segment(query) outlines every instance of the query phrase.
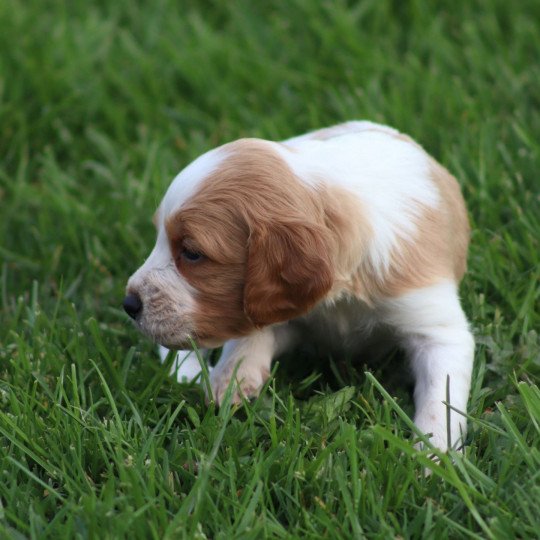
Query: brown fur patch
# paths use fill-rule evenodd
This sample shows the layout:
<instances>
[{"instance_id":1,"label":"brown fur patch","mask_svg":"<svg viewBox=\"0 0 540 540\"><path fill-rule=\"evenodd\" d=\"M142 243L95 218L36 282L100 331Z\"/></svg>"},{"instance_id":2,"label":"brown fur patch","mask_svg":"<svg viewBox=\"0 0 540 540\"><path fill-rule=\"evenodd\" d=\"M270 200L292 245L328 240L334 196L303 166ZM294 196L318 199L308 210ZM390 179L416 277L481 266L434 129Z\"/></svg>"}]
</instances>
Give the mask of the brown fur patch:
<instances>
[{"instance_id":1,"label":"brown fur patch","mask_svg":"<svg viewBox=\"0 0 540 540\"><path fill-rule=\"evenodd\" d=\"M361 283L357 278L368 243L372 235L371 226L367 219L360 200L348 191L340 187L334 186L327 186L321 193L321 197L324 201L325 223L332 237L334 248L334 255L333 262L335 275L333 287L328 297L336 297L345 291L362 300L367 301L370 292L366 289L369 283Z\"/></svg>"},{"instance_id":2,"label":"brown fur patch","mask_svg":"<svg viewBox=\"0 0 540 540\"><path fill-rule=\"evenodd\" d=\"M296 178L288 166L268 143L251 139L244 139L225 146L222 150L231 153L218 170L207 178L193 197L174 215L167 219L166 227L173 254L180 272L194 288L200 308L194 320L198 337L210 336L228 338L247 334L255 327L289 319L306 313L330 290L334 282L334 268L339 248L351 239L342 229L348 227L345 216L340 217L338 206L333 211L325 201L325 197ZM199 262L190 263L182 259L181 252L184 247L204 254L205 258Z\"/></svg>"},{"instance_id":3,"label":"brown fur patch","mask_svg":"<svg viewBox=\"0 0 540 540\"><path fill-rule=\"evenodd\" d=\"M236 216L226 213L223 200L217 194L204 202L196 197L179 212L166 221L166 228L173 256L178 270L196 291L198 299L202 307L196 315L193 325L197 340L201 345L212 339L219 341L247 334L254 328L243 312L243 297L245 258L245 244L247 240L247 230ZM184 248L204 255L200 261L192 262L181 255Z\"/></svg>"},{"instance_id":4,"label":"brown fur patch","mask_svg":"<svg viewBox=\"0 0 540 540\"><path fill-rule=\"evenodd\" d=\"M256 226L251 234L248 252L248 260L244 292L244 310L249 317L258 327L290 319L305 313L330 290L333 283L333 272L329 241L326 230L320 225L305 223L297 219L279 223L269 223Z\"/></svg>"}]
</instances>

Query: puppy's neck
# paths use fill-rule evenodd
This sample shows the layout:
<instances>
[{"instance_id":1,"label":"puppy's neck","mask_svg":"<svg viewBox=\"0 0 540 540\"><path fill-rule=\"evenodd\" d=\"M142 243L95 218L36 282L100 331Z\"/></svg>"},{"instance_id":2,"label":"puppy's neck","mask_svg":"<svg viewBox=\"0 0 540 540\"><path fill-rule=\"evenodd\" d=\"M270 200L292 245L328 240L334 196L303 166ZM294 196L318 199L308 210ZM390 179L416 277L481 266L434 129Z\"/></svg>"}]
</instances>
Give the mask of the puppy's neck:
<instances>
[{"instance_id":1,"label":"puppy's neck","mask_svg":"<svg viewBox=\"0 0 540 540\"><path fill-rule=\"evenodd\" d=\"M359 198L339 186L327 186L323 185L319 190L324 213L324 224L329 232L331 254L335 270L335 283L329 295L330 300L346 295L352 295L369 303L369 295L365 284L361 278L362 268L365 261L368 245L372 236L371 227Z\"/></svg>"}]
</instances>

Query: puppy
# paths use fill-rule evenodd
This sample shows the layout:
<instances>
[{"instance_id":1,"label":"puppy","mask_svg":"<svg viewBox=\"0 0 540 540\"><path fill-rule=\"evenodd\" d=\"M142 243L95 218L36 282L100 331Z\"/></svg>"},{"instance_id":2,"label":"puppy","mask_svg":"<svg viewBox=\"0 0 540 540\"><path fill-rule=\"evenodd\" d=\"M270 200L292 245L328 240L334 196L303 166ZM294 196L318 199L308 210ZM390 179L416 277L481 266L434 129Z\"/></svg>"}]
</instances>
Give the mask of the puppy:
<instances>
[{"instance_id":1,"label":"puppy","mask_svg":"<svg viewBox=\"0 0 540 540\"><path fill-rule=\"evenodd\" d=\"M279 142L245 138L211 150L194 161L173 180L153 218L157 229L157 242L146 262L129 278L124 306L142 332L166 348L187 349L192 339L203 350L223 346L223 352L210 377L214 399L220 403L232 378L236 401L240 395L256 396L268 377L272 359L304 339L342 346L359 355L376 349L383 355L387 346L398 345L407 353L415 380L415 424L441 449L462 444L467 421L458 411L466 412L475 344L458 298L458 283L466 270L469 224L458 182L414 141L392 128L367 122L350 122ZM447 379L452 409L447 406ZM186 350L177 357L189 356Z\"/></svg>"}]
</instances>

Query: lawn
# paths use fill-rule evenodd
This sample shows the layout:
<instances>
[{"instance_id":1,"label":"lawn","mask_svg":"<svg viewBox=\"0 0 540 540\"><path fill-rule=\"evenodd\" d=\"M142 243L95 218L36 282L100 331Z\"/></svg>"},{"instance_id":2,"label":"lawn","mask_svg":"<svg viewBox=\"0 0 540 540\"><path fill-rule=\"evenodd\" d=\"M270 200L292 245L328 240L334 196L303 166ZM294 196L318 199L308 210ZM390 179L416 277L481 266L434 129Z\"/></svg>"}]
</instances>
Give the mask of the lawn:
<instances>
[{"instance_id":1,"label":"lawn","mask_svg":"<svg viewBox=\"0 0 540 540\"><path fill-rule=\"evenodd\" d=\"M351 1L131 0L83 2L3 0L0 11L0 539L319 538L538 538L540 523L540 4L537 0ZM413 411L409 387L397 383L396 358L369 369L344 357L307 363L302 356L283 361L260 398L239 410L207 406L200 387L175 383L158 361L155 347L135 331L121 307L126 279L141 263L155 241L151 216L172 177L193 158L216 145L244 136L280 139L348 119L364 119L389 124L411 135L460 179L473 227L468 273L460 290L477 342L466 451L441 456L438 463L412 448L410 415Z\"/></svg>"}]
</instances>

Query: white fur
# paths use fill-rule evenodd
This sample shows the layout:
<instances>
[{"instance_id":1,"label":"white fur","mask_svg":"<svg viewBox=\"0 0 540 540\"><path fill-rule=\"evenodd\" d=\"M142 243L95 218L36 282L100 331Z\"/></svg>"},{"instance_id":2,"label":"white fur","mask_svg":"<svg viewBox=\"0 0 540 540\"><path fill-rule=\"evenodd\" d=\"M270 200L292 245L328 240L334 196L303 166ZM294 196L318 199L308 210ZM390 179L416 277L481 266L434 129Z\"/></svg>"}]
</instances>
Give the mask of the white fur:
<instances>
[{"instance_id":1,"label":"white fur","mask_svg":"<svg viewBox=\"0 0 540 540\"><path fill-rule=\"evenodd\" d=\"M450 387L450 405L460 411L466 410L474 352L474 342L459 302L456 282L448 280L395 297L382 299L376 306L368 306L357 298L336 296L331 302L323 302L312 312L303 318L265 328L241 339L232 339L224 344L222 356L210 375L214 396L220 403L231 380L236 385L232 398L238 402L239 395L257 395L269 373L272 358L296 342L315 339L330 346L344 344L358 352L361 343L382 354L393 343L401 344L408 353L415 379L416 424L425 433L430 434L433 444L443 449L462 444L466 421L458 412L450 411L444 403L447 399L447 379ZM403 238L414 238L416 231L415 219L421 206L437 209L441 196L429 175L429 156L415 143L401 139L394 129L366 122L350 122L331 128L332 136L321 139L319 131L277 143L270 143L301 180L316 189L324 182L339 186L360 201L373 234L366 256L381 280L387 272L392 254ZM195 293L175 269L164 230L164 220L182 206L208 174L218 169L227 152L219 148L200 157L177 176L169 188L160 207L157 243L149 258L128 282L128 290L139 290L153 280L171 295L171 328L176 326L180 342L190 336L190 315L196 307ZM194 354L182 350L176 357L173 369L180 380L190 380L200 375L200 366ZM162 339L158 330L153 333L146 331L161 343L172 344Z\"/></svg>"},{"instance_id":2,"label":"white fur","mask_svg":"<svg viewBox=\"0 0 540 540\"><path fill-rule=\"evenodd\" d=\"M178 174L172 182L167 191L160 206L161 225L163 223L163 219L173 213L191 196L195 193L200 182L202 180L215 171L226 157L226 153L223 152L221 148L217 148L205 153L190 164Z\"/></svg>"},{"instance_id":3,"label":"white fur","mask_svg":"<svg viewBox=\"0 0 540 540\"><path fill-rule=\"evenodd\" d=\"M381 131L391 135L396 135L400 133L397 130L388 126L378 124L368 121L348 121L330 128L332 131L332 139L343 135L365 131ZM293 137L285 140L284 143L291 146L304 141L309 140L317 139L321 133L325 131L324 127L323 130L317 130L298 136Z\"/></svg>"},{"instance_id":4,"label":"white fur","mask_svg":"<svg viewBox=\"0 0 540 540\"><path fill-rule=\"evenodd\" d=\"M369 249L369 256L372 267L382 273L388 269L392 252L400 240L413 237L416 231L414 219L418 214L420 206L437 207L440 195L428 175L429 157L420 147L395 137L396 131L389 128L379 129L368 129L375 124L359 122L346 123L353 132L345 131L330 139L324 140L300 138L285 141L285 145L293 147L296 152L290 152L275 145L281 155L301 179L316 186L322 180L346 189L361 201L374 233ZM363 128L355 132L359 125Z\"/></svg>"}]
</instances>

